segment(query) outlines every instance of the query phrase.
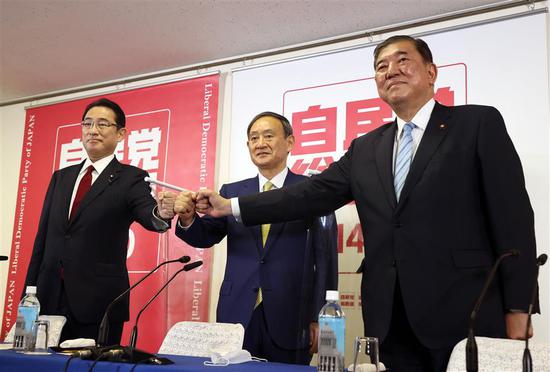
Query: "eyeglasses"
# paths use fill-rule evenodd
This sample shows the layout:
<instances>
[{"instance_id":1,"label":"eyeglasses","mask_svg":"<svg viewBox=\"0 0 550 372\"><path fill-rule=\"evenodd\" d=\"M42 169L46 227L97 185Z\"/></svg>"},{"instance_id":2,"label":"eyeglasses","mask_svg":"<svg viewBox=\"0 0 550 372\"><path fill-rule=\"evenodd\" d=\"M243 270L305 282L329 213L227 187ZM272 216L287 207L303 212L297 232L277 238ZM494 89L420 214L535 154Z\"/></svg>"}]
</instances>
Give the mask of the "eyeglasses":
<instances>
[{"instance_id":1,"label":"eyeglasses","mask_svg":"<svg viewBox=\"0 0 550 372\"><path fill-rule=\"evenodd\" d=\"M100 130L104 130L112 126L119 126L115 123L112 123L105 119L99 119L95 121L95 126ZM86 119L81 122L81 124L83 129L89 130L93 127L94 123L94 119Z\"/></svg>"}]
</instances>

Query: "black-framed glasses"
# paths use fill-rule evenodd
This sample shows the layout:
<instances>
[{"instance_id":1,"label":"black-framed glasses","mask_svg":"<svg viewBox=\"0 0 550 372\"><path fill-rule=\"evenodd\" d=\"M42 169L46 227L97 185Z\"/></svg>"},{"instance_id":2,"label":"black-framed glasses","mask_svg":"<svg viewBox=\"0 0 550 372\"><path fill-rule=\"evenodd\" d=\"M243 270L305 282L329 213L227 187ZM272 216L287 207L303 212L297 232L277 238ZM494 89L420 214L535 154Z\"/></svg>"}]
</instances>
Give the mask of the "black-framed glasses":
<instances>
[{"instance_id":1,"label":"black-framed glasses","mask_svg":"<svg viewBox=\"0 0 550 372\"><path fill-rule=\"evenodd\" d=\"M95 123L96 128L100 129L98 130L103 130L109 128L107 127L115 126L119 126L115 123L112 123L105 119L99 119L95 121L92 119L86 119L81 122L82 128L86 129L87 130L91 129Z\"/></svg>"}]
</instances>

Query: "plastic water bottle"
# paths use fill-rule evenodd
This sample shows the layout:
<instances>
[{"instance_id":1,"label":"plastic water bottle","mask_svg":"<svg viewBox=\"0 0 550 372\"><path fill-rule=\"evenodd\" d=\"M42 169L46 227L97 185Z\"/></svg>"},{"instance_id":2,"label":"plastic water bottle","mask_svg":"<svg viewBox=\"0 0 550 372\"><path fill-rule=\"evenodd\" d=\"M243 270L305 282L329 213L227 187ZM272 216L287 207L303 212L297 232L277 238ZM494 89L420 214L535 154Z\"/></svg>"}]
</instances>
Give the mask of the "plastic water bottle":
<instances>
[{"instance_id":1,"label":"plastic water bottle","mask_svg":"<svg viewBox=\"0 0 550 372\"><path fill-rule=\"evenodd\" d=\"M40 311L40 304L38 299L36 296L36 286L27 286L25 295L19 304L14 338L14 349L17 350L34 351L34 342L33 327L34 323L38 318Z\"/></svg>"},{"instance_id":2,"label":"plastic water bottle","mask_svg":"<svg viewBox=\"0 0 550 372\"><path fill-rule=\"evenodd\" d=\"M344 372L345 334L345 315L338 301L339 297L339 292L330 290L326 292L326 298L327 302L320 311L318 322L320 331L318 350L318 366L316 370L326 372Z\"/></svg>"}]
</instances>

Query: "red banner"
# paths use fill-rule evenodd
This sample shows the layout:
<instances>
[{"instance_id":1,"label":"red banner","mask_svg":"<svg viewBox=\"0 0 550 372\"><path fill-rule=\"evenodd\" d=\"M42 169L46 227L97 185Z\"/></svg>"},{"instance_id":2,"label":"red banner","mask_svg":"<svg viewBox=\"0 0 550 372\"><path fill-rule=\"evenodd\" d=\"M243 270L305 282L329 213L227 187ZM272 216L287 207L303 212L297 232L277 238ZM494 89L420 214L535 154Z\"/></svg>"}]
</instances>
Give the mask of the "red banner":
<instances>
[{"instance_id":1,"label":"red banner","mask_svg":"<svg viewBox=\"0 0 550 372\"><path fill-rule=\"evenodd\" d=\"M51 175L54 170L82 162L86 155L82 146L80 122L85 106L100 97L106 97L118 103L126 113L127 137L118 146L115 153L119 161L145 169L154 178L192 190L202 187L214 188L219 74L209 76L33 108L27 109L14 227L3 318L2 338L16 322L17 306L21 295L37 229L42 205ZM162 261L186 255L204 262L203 266L193 271L181 273L144 313L140 319L138 347L156 353L166 332L174 323L184 320L208 321L211 251L191 248L176 237L173 229L162 235L147 231L137 224L132 224L129 234L127 265L132 284ZM129 332L139 310L180 266L174 264L154 274L131 293L130 321L126 325L121 344L128 344Z\"/></svg>"}]
</instances>

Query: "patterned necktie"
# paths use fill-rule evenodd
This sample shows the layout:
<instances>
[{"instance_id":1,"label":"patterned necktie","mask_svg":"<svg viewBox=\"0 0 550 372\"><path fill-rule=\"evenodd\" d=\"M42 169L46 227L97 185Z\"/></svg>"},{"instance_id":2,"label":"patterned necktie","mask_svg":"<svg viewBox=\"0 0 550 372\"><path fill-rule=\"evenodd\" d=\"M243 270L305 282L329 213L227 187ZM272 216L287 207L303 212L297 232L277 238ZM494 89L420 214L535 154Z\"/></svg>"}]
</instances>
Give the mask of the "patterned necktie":
<instances>
[{"instance_id":1,"label":"patterned necktie","mask_svg":"<svg viewBox=\"0 0 550 372\"><path fill-rule=\"evenodd\" d=\"M262 242L262 247L265 247L265 243L266 243L270 228L270 224L263 224L262 226L261 224ZM262 302L263 298L261 287L258 290L258 292L256 300L254 307L254 309ZM263 188L263 192L268 191L272 189L274 185L269 181L268 181L264 184Z\"/></svg>"},{"instance_id":2,"label":"patterned necktie","mask_svg":"<svg viewBox=\"0 0 550 372\"><path fill-rule=\"evenodd\" d=\"M262 226L261 224L262 240L262 246L265 247L265 243L266 243L270 228L270 224L263 224ZM269 181L268 181L264 184L263 188L263 192L268 191L272 189L274 185Z\"/></svg>"},{"instance_id":3,"label":"patterned necktie","mask_svg":"<svg viewBox=\"0 0 550 372\"><path fill-rule=\"evenodd\" d=\"M94 171L94 167L91 164L84 175L80 181L71 210L69 220L72 220L77 210L80 203L88 191L90 190L92 182L92 172Z\"/></svg>"},{"instance_id":4,"label":"patterned necktie","mask_svg":"<svg viewBox=\"0 0 550 372\"><path fill-rule=\"evenodd\" d=\"M412 130L416 125L412 123L406 123L403 129L401 140L399 142L398 146L399 146L396 158L394 177L394 185L397 201L399 201L400 195L412 162L412 153L413 147L412 134Z\"/></svg>"}]
</instances>

